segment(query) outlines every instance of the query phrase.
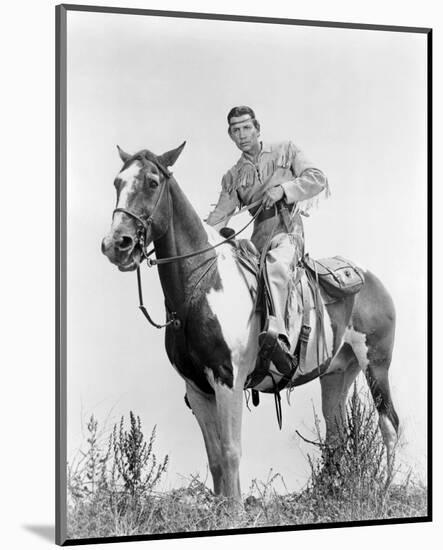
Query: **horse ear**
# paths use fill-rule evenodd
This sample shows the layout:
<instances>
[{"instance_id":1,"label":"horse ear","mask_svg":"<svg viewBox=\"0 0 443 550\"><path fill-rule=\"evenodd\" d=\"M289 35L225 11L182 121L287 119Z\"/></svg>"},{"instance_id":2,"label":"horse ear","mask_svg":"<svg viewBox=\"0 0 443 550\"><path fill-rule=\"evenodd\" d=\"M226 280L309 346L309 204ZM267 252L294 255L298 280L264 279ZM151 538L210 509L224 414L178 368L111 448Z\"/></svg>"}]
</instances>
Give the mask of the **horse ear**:
<instances>
[{"instance_id":1,"label":"horse ear","mask_svg":"<svg viewBox=\"0 0 443 550\"><path fill-rule=\"evenodd\" d=\"M170 167L168 166L173 166L177 159L181 153L186 143L186 141L184 141L180 146L173 150L167 152L158 157L159 162L166 168Z\"/></svg>"},{"instance_id":2,"label":"horse ear","mask_svg":"<svg viewBox=\"0 0 443 550\"><path fill-rule=\"evenodd\" d=\"M118 152L121 159L124 163L128 161L132 156L124 151L117 145Z\"/></svg>"}]
</instances>

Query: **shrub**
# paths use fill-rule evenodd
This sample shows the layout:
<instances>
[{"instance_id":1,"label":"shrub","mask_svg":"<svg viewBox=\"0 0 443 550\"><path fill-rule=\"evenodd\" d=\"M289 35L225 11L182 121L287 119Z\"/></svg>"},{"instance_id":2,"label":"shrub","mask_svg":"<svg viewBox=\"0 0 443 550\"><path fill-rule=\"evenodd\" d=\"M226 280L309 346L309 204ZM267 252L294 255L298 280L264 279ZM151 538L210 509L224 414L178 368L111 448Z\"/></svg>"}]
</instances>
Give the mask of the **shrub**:
<instances>
[{"instance_id":1,"label":"shrub","mask_svg":"<svg viewBox=\"0 0 443 550\"><path fill-rule=\"evenodd\" d=\"M140 418L130 411L130 430L124 430L124 418L122 417L119 426L115 424L104 451L99 446L98 423L92 414L87 425L88 434L86 451L80 450L80 457L72 466L68 466L68 538L102 537L116 535L134 534L146 520L155 504L155 497L153 491L160 481L162 476L166 472L169 459L167 455L159 462L153 451L156 434L155 426L147 442L144 437Z\"/></svg>"},{"instance_id":2,"label":"shrub","mask_svg":"<svg viewBox=\"0 0 443 550\"><path fill-rule=\"evenodd\" d=\"M119 475L124 483L125 490L133 497L141 493L151 492L158 483L163 473L167 470L168 456L166 455L162 462L158 464L155 454L153 452L153 446L156 435L156 425L152 430L149 442L146 442L142 431L140 417L136 417L131 410L130 415L130 427L129 431L124 431L124 420L122 416L118 432L115 424L112 436L112 443L114 454L114 463Z\"/></svg>"},{"instance_id":3,"label":"shrub","mask_svg":"<svg viewBox=\"0 0 443 550\"><path fill-rule=\"evenodd\" d=\"M369 399L362 400L358 393L356 383L341 423L337 422L337 439L333 443L327 443L320 433L318 416L315 416L315 424L318 438L317 442L308 441L317 446L321 452L320 458L308 457L311 470L311 477L306 492L307 497L312 500L312 508L318 517L323 517L325 521L346 521L381 518L386 517L387 508L394 471L395 457L391 457L389 467L386 458L384 445L378 425L377 413L373 404L367 404Z\"/></svg>"}]
</instances>

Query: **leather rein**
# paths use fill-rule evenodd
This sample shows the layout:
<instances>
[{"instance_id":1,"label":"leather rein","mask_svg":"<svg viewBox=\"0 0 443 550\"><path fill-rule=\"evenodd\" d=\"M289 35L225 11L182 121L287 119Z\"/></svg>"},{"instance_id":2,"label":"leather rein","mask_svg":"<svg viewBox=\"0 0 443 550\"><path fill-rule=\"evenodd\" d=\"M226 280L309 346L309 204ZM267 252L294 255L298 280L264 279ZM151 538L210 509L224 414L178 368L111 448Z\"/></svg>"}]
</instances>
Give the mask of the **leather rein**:
<instances>
[{"instance_id":1,"label":"leather rein","mask_svg":"<svg viewBox=\"0 0 443 550\"><path fill-rule=\"evenodd\" d=\"M142 287L141 283L140 264L145 258L148 267L171 263L203 254L216 248L232 240L246 229L258 216L262 211L264 207L261 199L244 207L232 216L233 217L260 204L260 206L246 225L238 231L234 233L218 243L193 252L181 255L153 259L149 257L156 251L153 247L148 253L146 242L149 229L153 224L155 213L161 203L166 187L168 187L167 193L168 197L169 215L171 212L171 196L168 184L172 176L171 172L155 159L150 158L149 161L156 165L156 166L165 177L165 181L161 189L153 209L151 213L147 219L125 208L118 207L113 210L112 217L117 212L123 213L135 220L137 228L137 234L135 246L140 246L143 258L137 268L137 277L139 301L139 308L142 312L150 324L156 328L163 328L173 324L175 328L179 328L182 324L174 311L170 313L170 319L164 324L155 323L150 316L143 303ZM163 234L153 240L158 240L164 236L170 228L169 223ZM205 276L209 270L208 268L204 273ZM170 214L167 219L171 219Z\"/></svg>"}]
</instances>

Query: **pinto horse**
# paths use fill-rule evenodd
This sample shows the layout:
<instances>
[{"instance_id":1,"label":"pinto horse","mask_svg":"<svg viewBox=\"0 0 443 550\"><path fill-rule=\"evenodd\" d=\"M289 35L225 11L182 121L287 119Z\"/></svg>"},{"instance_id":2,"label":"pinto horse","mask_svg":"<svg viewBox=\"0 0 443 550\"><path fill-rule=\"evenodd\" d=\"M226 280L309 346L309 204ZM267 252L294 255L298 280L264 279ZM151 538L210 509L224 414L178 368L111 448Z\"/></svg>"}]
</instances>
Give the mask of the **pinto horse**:
<instances>
[{"instance_id":1,"label":"pinto horse","mask_svg":"<svg viewBox=\"0 0 443 550\"><path fill-rule=\"evenodd\" d=\"M165 345L169 360L185 381L187 399L201 428L206 448L215 493L241 501L239 475L243 394L257 361L260 318L254 307L254 296L250 289L258 286L252 273L242 271L232 246L224 243L217 247L223 239L215 230L202 221L167 168L173 166L184 146L184 142L180 147L157 156L146 149L131 155L118 148L123 165L114 182L117 193L117 201L109 234L102 241L102 252L122 271L136 270L146 254L146 246L153 242L165 303L167 318ZM330 303L322 303L324 321L325 351L322 365L318 365L316 335L318 311L312 306L310 314L312 328L305 359L310 375L295 374L290 386L299 385L320 375L323 414L326 422L326 441L334 443L342 426L347 395L350 387L360 370L364 372L379 414L379 424L389 457L397 440L398 418L392 403L388 375L394 341L395 313L391 298L379 280L370 271L365 271L365 283L359 294ZM291 319L290 338L294 348L300 334L302 313L297 306ZM254 388L264 392L272 392L278 371L274 370L274 375L265 376ZM294 296L296 307L301 296L298 284Z\"/></svg>"}]
</instances>

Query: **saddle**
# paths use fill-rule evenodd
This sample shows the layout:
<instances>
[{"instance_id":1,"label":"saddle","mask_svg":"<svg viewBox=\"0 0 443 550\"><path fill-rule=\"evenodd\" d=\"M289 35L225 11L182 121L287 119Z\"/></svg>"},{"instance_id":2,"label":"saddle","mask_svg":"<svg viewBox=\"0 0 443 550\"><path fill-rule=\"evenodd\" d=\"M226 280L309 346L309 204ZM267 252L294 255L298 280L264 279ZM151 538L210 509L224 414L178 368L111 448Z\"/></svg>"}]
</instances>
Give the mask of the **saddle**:
<instances>
[{"instance_id":1,"label":"saddle","mask_svg":"<svg viewBox=\"0 0 443 550\"><path fill-rule=\"evenodd\" d=\"M267 375L272 379L278 423L281 429L282 419L280 391L286 387L292 387L293 377L297 376L296 385L306 382L316 376L320 369L320 347L325 344L323 320L323 302L327 305L359 293L365 281L363 271L350 261L340 256L315 260L305 254L299 262L296 276L292 282L292 286L300 285L302 323L298 340L292 357L289 357L289 371L276 380L270 370L272 350L261 349L254 369L247 379L245 388L251 388L253 406L259 405L259 392L255 389ZM249 239L233 239L229 242L234 248L236 257L255 304L255 311L260 312L262 329L269 326L270 317L267 305L270 301L266 281L266 273L260 273L260 253ZM306 352L311 330L310 324L310 312L312 308L316 311L315 317L317 341L318 368L311 372L304 371ZM258 289L251 285L244 273L244 268L256 277ZM329 359L322 366L322 373L326 371L329 365ZM307 297L312 295L312 301Z\"/></svg>"},{"instance_id":2,"label":"saddle","mask_svg":"<svg viewBox=\"0 0 443 550\"><path fill-rule=\"evenodd\" d=\"M351 295L357 294L361 289L365 281L363 271L352 262L340 256L315 260L306 253L299 262L296 277L292 283L300 285L302 300L302 326L296 350L298 357L294 357L294 365L303 367L302 363L306 354L306 349L311 329L309 325L309 314L310 302L306 298L310 288L314 301L313 307L317 310L321 309L320 290L324 302L328 304L342 300ZM267 305L270 299L267 295L268 291L265 273L260 274L260 254L252 242L247 239L233 240L229 242L234 247L237 260L242 268L255 275L258 283L258 290L247 284L256 305L255 311L259 312L262 317L262 328L269 325L269 311ZM317 317L323 317L319 310ZM304 279L302 271L307 274Z\"/></svg>"},{"instance_id":3,"label":"saddle","mask_svg":"<svg viewBox=\"0 0 443 550\"><path fill-rule=\"evenodd\" d=\"M298 267L308 272L314 279L321 290L323 295L328 303L344 299L348 296L356 294L361 290L365 282L363 270L346 258L339 256L330 257L316 260L305 254L300 261ZM247 239L232 239L229 243L234 247L237 260L241 266L256 276L259 285L266 291L266 285L261 285L259 270L260 254L252 242ZM256 293L248 284L251 293L256 297Z\"/></svg>"}]
</instances>

